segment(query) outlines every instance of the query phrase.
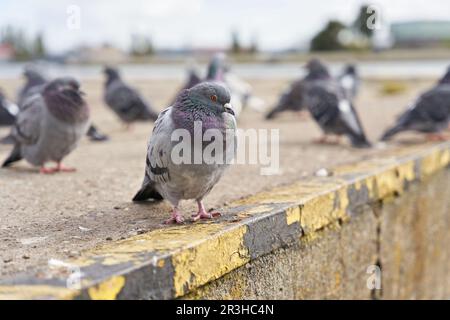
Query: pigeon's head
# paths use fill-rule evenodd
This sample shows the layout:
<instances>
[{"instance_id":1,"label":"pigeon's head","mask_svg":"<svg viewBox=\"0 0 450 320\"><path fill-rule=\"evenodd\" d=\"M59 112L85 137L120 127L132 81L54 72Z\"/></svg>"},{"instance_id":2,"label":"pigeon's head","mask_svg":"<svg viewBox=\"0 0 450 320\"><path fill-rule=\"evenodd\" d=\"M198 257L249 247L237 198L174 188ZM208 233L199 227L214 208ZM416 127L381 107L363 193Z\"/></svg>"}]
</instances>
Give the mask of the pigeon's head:
<instances>
[{"instance_id":1,"label":"pigeon's head","mask_svg":"<svg viewBox=\"0 0 450 320\"><path fill-rule=\"evenodd\" d=\"M120 77L119 73L117 69L110 66L106 66L103 71L107 78L107 79L111 80L112 79L116 79Z\"/></svg>"},{"instance_id":2,"label":"pigeon's head","mask_svg":"<svg viewBox=\"0 0 450 320\"><path fill-rule=\"evenodd\" d=\"M26 67L23 73L24 76L27 80L28 81L35 83L44 83L45 81L45 79L43 75L33 68L29 67Z\"/></svg>"},{"instance_id":3,"label":"pigeon's head","mask_svg":"<svg viewBox=\"0 0 450 320\"><path fill-rule=\"evenodd\" d=\"M197 85L188 90L189 99L193 102L195 106L200 106L209 108L217 114L221 114L225 112L235 115L230 103L231 98L229 90L223 85L219 83L213 82L205 82Z\"/></svg>"},{"instance_id":4,"label":"pigeon's head","mask_svg":"<svg viewBox=\"0 0 450 320\"><path fill-rule=\"evenodd\" d=\"M224 53L219 53L214 55L210 62L208 67L207 78L209 80L222 80L223 76L226 71L227 68L225 64L226 57Z\"/></svg>"},{"instance_id":5,"label":"pigeon's head","mask_svg":"<svg viewBox=\"0 0 450 320\"><path fill-rule=\"evenodd\" d=\"M80 90L80 83L75 79L71 77L60 77L62 78L57 78L52 81L45 87L44 91L45 93L60 94L67 94L80 96L85 94Z\"/></svg>"},{"instance_id":6,"label":"pigeon's head","mask_svg":"<svg viewBox=\"0 0 450 320\"><path fill-rule=\"evenodd\" d=\"M351 64L347 64L349 65L346 65L345 69L343 70L345 70L345 74L356 75L356 69L355 65Z\"/></svg>"},{"instance_id":7,"label":"pigeon's head","mask_svg":"<svg viewBox=\"0 0 450 320\"><path fill-rule=\"evenodd\" d=\"M308 77L314 79L329 78L329 73L327 68L326 67L320 60L316 59L312 59L306 64L306 68L308 72Z\"/></svg>"}]
</instances>

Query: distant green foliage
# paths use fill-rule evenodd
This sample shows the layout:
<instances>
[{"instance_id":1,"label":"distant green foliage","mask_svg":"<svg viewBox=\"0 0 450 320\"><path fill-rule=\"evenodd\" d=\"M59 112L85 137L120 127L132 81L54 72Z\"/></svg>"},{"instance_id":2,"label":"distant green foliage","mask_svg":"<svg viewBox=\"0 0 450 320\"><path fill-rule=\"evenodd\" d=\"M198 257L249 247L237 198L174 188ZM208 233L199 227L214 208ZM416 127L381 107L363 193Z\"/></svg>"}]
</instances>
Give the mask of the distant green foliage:
<instances>
[{"instance_id":1,"label":"distant green foliage","mask_svg":"<svg viewBox=\"0 0 450 320\"><path fill-rule=\"evenodd\" d=\"M8 44L11 45L14 51L14 59L22 61L41 58L45 57L47 53L43 34L39 33L35 38L28 38L25 34L23 30L10 26L6 26L0 30L0 43Z\"/></svg>"},{"instance_id":2,"label":"distant green foliage","mask_svg":"<svg viewBox=\"0 0 450 320\"><path fill-rule=\"evenodd\" d=\"M338 21L333 20L328 22L324 29L319 32L311 41L311 51L327 51L340 50L344 49L343 45L339 41L338 36L341 31L345 29L345 25Z\"/></svg>"},{"instance_id":3,"label":"distant green foliage","mask_svg":"<svg viewBox=\"0 0 450 320\"><path fill-rule=\"evenodd\" d=\"M150 36L137 35L133 35L132 38L131 43L130 54L133 56L139 57L144 56L149 56L153 54L154 54L154 49L153 42Z\"/></svg>"},{"instance_id":4,"label":"distant green foliage","mask_svg":"<svg viewBox=\"0 0 450 320\"><path fill-rule=\"evenodd\" d=\"M238 32L234 31L233 31L231 36L232 38L231 48L231 52L236 54L241 52L242 51L242 47L241 46L239 37Z\"/></svg>"}]
</instances>

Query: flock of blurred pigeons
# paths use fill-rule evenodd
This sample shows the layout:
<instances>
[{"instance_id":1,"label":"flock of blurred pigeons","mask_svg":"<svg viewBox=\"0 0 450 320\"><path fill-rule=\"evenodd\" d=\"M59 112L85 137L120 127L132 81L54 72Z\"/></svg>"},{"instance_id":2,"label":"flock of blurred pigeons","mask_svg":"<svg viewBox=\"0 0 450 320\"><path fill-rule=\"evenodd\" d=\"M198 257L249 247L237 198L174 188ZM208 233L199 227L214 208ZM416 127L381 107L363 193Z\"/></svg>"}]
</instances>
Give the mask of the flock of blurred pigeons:
<instances>
[{"instance_id":1,"label":"flock of blurred pigeons","mask_svg":"<svg viewBox=\"0 0 450 320\"><path fill-rule=\"evenodd\" d=\"M100 141L109 139L95 125L89 122L89 112L78 81L70 77L62 77L50 80L32 68L26 68L24 75L27 80L18 93L16 103L9 101L0 90L0 126L11 126L10 134L0 141L14 145L13 151L3 164L4 167L23 158L35 165L41 165L45 158L58 162L75 147L77 141L86 132L91 140ZM333 77L326 66L320 60L312 59L306 65L306 75L292 83L281 95L278 102L271 111L266 114L266 119L273 119L280 113L288 110L308 112L321 128L324 134L317 142L329 143L332 136L337 137L346 136L354 147L371 147L353 102L361 82L354 65L348 65L339 76ZM429 139L438 140L446 139L442 133L449 126L450 110L450 68L445 74L431 89L420 95L383 135L380 140L386 141L399 132L411 130L426 133ZM104 72L105 76L104 101L126 126L138 121L156 121L158 114L152 107L138 92L123 81L118 70L112 67L105 67ZM244 108L249 108L261 112L265 112L265 102L253 95L250 85L231 73L224 54L217 54L211 60L205 77L199 76L195 69L190 69L187 81L179 92L205 82L221 82L230 90L234 114L237 119ZM172 105L177 100L177 94L168 105ZM51 112L43 112L46 108Z\"/></svg>"}]
</instances>

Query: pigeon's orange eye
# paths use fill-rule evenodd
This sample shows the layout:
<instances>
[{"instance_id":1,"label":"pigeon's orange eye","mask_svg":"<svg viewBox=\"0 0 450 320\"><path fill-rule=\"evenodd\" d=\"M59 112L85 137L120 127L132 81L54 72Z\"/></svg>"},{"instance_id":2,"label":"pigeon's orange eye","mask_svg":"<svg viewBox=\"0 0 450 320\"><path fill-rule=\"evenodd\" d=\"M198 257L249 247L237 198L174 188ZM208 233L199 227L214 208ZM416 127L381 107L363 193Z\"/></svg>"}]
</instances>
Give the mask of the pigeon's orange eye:
<instances>
[{"instance_id":1,"label":"pigeon's orange eye","mask_svg":"<svg viewBox=\"0 0 450 320\"><path fill-rule=\"evenodd\" d=\"M216 102L217 100L217 96L215 95L211 95L210 97L211 101Z\"/></svg>"}]
</instances>

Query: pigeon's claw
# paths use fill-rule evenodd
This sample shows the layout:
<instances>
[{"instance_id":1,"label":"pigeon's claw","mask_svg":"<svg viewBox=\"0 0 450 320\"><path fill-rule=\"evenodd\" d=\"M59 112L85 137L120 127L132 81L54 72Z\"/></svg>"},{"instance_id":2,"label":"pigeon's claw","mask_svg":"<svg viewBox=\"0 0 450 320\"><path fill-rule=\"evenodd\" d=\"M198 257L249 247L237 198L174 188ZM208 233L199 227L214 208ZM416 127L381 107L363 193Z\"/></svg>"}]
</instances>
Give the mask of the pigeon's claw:
<instances>
[{"instance_id":1,"label":"pigeon's claw","mask_svg":"<svg viewBox=\"0 0 450 320\"><path fill-rule=\"evenodd\" d=\"M428 134L426 137L427 140L430 141L435 142L439 142L446 141L447 140L445 136L443 134L439 133L435 133L431 134Z\"/></svg>"},{"instance_id":2,"label":"pigeon's claw","mask_svg":"<svg viewBox=\"0 0 450 320\"><path fill-rule=\"evenodd\" d=\"M164 223L165 224L180 224L184 223L184 219L182 215L178 210L177 208L174 208L171 218L167 219Z\"/></svg>"},{"instance_id":3,"label":"pigeon's claw","mask_svg":"<svg viewBox=\"0 0 450 320\"><path fill-rule=\"evenodd\" d=\"M66 167L64 166L60 163L58 163L56 169L57 172L75 172L76 170L76 168Z\"/></svg>"},{"instance_id":4,"label":"pigeon's claw","mask_svg":"<svg viewBox=\"0 0 450 320\"><path fill-rule=\"evenodd\" d=\"M200 201L198 201L198 211L197 213L192 215L192 221L197 221L201 219L212 219L221 215L221 213L217 212L207 212L202 202Z\"/></svg>"},{"instance_id":5,"label":"pigeon's claw","mask_svg":"<svg viewBox=\"0 0 450 320\"><path fill-rule=\"evenodd\" d=\"M40 173L43 174L52 174L57 172L57 168L47 168L44 166L43 165L40 169Z\"/></svg>"}]
</instances>

